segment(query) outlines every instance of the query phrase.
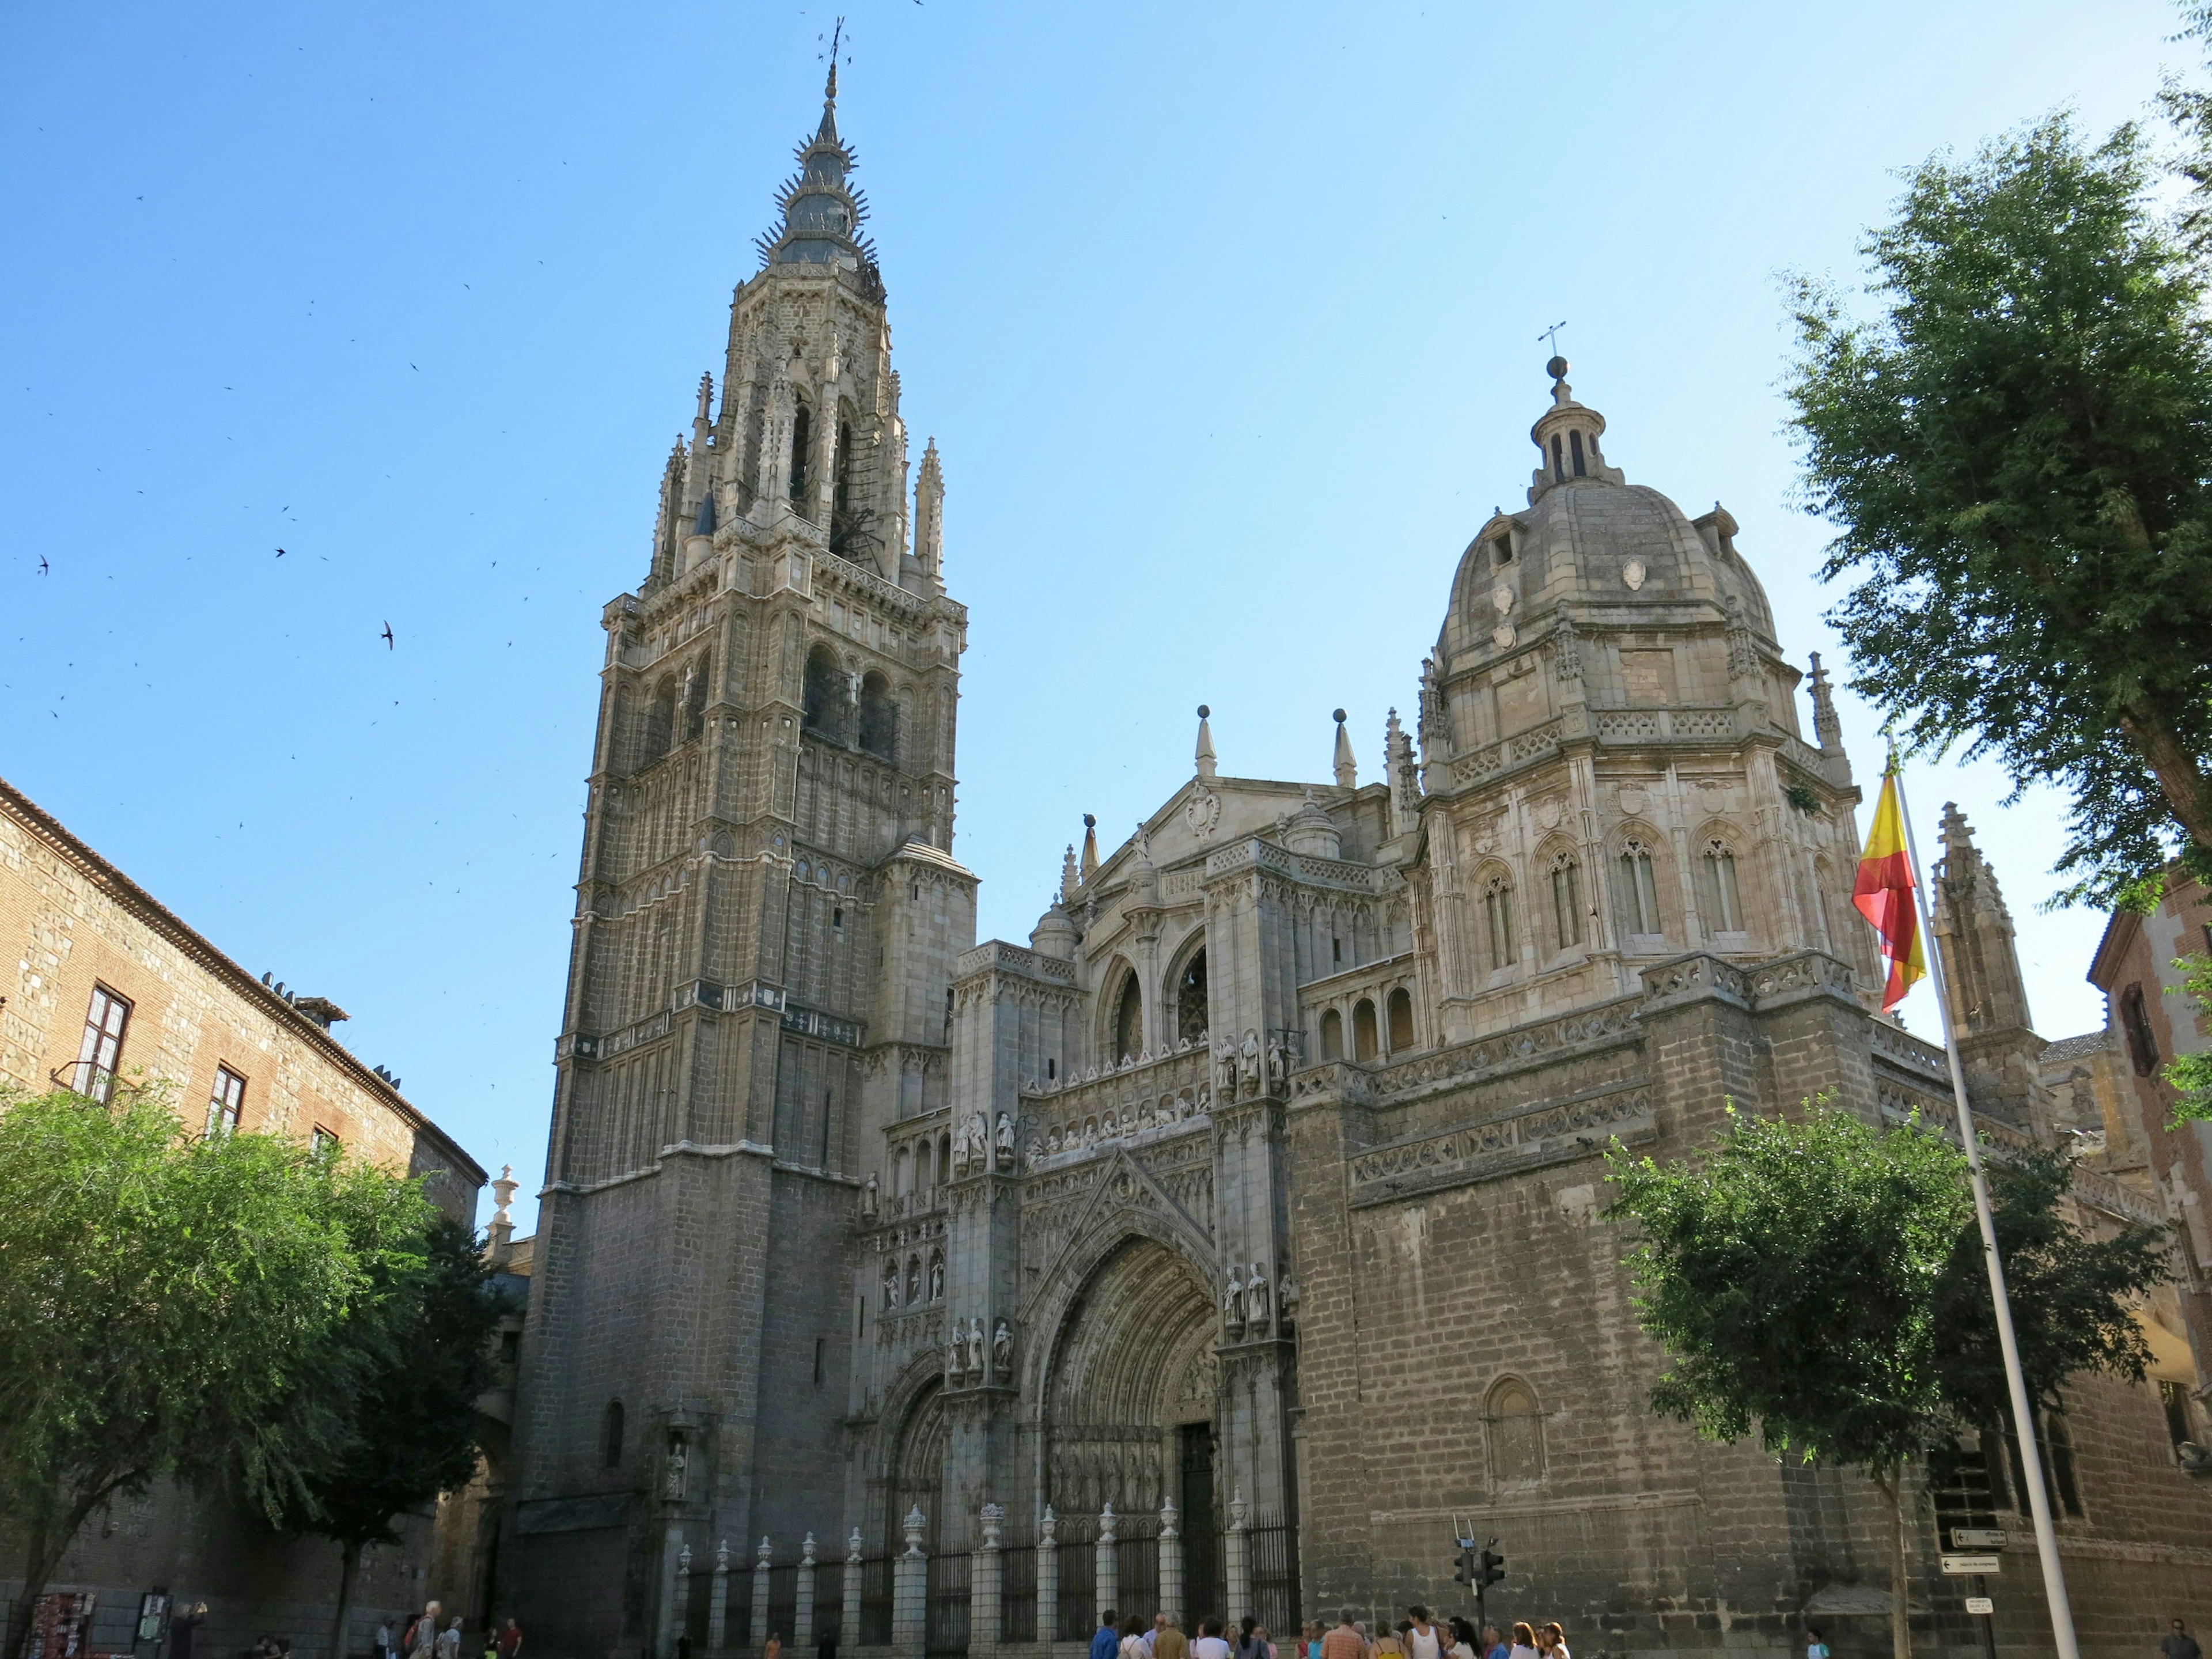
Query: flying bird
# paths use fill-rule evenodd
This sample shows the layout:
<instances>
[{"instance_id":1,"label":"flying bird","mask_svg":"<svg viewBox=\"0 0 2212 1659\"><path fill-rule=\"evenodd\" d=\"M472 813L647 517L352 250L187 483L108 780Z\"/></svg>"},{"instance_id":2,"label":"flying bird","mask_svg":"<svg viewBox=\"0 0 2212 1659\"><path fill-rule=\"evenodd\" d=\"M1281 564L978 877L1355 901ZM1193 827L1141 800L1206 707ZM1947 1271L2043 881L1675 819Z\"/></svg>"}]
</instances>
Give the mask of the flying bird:
<instances>
[{"instance_id":1,"label":"flying bird","mask_svg":"<svg viewBox=\"0 0 2212 1659\"><path fill-rule=\"evenodd\" d=\"M276 556L279 557L285 556L287 550L280 547L276 550Z\"/></svg>"},{"instance_id":2,"label":"flying bird","mask_svg":"<svg viewBox=\"0 0 2212 1659\"><path fill-rule=\"evenodd\" d=\"M396 648L392 631L387 620L384 625L381 635L389 649Z\"/></svg>"},{"instance_id":3,"label":"flying bird","mask_svg":"<svg viewBox=\"0 0 2212 1659\"><path fill-rule=\"evenodd\" d=\"M40 574L43 575L50 573L50 565L48 560L42 555L40 560Z\"/></svg>"}]
</instances>

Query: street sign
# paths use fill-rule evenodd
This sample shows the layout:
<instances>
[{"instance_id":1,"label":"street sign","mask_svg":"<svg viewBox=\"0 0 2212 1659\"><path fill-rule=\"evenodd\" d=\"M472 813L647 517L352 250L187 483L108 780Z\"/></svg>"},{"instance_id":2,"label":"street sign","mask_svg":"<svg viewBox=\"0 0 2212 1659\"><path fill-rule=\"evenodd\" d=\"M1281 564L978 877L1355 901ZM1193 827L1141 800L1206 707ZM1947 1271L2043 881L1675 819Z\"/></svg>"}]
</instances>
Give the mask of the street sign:
<instances>
[{"instance_id":1,"label":"street sign","mask_svg":"<svg viewBox=\"0 0 2212 1659\"><path fill-rule=\"evenodd\" d=\"M1953 1547L1957 1550L2001 1548L2008 1542L2008 1534L2004 1529L1966 1528L1953 1528L1951 1534Z\"/></svg>"},{"instance_id":2,"label":"street sign","mask_svg":"<svg viewBox=\"0 0 2212 1659\"><path fill-rule=\"evenodd\" d=\"M1993 1599L1983 1596L1966 1597L1966 1609L1969 1614L1992 1615L1994 1611Z\"/></svg>"},{"instance_id":3,"label":"street sign","mask_svg":"<svg viewBox=\"0 0 2212 1659\"><path fill-rule=\"evenodd\" d=\"M2002 1566L2002 1556L1988 1554L1947 1554L1941 1556L1942 1571L1948 1575L1975 1575L2000 1573Z\"/></svg>"}]
</instances>

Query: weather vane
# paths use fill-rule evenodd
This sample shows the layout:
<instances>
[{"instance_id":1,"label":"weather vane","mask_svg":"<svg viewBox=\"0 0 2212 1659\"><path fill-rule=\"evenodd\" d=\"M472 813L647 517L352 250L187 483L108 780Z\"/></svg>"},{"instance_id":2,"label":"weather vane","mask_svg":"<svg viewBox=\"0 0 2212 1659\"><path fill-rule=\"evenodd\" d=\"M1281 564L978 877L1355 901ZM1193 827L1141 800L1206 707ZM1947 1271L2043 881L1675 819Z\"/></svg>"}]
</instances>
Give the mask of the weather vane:
<instances>
[{"instance_id":1,"label":"weather vane","mask_svg":"<svg viewBox=\"0 0 2212 1659\"><path fill-rule=\"evenodd\" d=\"M1566 320L1563 319L1539 333L1537 339L1549 342L1553 356L1557 356L1556 336L1559 330L1567 325Z\"/></svg>"}]
</instances>

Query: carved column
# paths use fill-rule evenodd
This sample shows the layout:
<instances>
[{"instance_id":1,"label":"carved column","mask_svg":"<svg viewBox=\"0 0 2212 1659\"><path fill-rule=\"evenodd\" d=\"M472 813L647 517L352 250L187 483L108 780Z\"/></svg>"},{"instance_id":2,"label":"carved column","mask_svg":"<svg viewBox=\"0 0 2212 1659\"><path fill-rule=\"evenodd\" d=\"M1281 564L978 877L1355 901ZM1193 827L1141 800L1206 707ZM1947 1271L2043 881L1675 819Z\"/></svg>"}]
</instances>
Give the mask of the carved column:
<instances>
[{"instance_id":1,"label":"carved column","mask_svg":"<svg viewBox=\"0 0 2212 1659\"><path fill-rule=\"evenodd\" d=\"M684 1641L688 1633L692 1553L686 1544L678 1553L674 1584L672 1645Z\"/></svg>"},{"instance_id":2,"label":"carved column","mask_svg":"<svg viewBox=\"0 0 2212 1659\"><path fill-rule=\"evenodd\" d=\"M1164 1498L1160 1512L1158 1540L1158 1609L1179 1620L1182 1618L1182 1562L1180 1535L1176 1525L1176 1512L1171 1498Z\"/></svg>"},{"instance_id":3,"label":"carved column","mask_svg":"<svg viewBox=\"0 0 2212 1659\"><path fill-rule=\"evenodd\" d=\"M994 1648L1000 1644L1002 1573L1002 1528L1005 1512L1002 1505L987 1502L980 1510L981 1538L971 1565L969 1626L969 1650Z\"/></svg>"},{"instance_id":4,"label":"carved column","mask_svg":"<svg viewBox=\"0 0 2212 1659\"><path fill-rule=\"evenodd\" d=\"M1115 1554L1115 1516L1109 1502L1102 1510L1095 1549L1095 1608L1101 1618L1110 1609L1115 1609L1118 1595L1118 1565Z\"/></svg>"},{"instance_id":5,"label":"carved column","mask_svg":"<svg viewBox=\"0 0 2212 1659\"><path fill-rule=\"evenodd\" d=\"M768 1622L771 1575L770 1561L772 1548L769 1538L764 1534L757 1550L757 1560L753 1573L753 1583L749 1637L750 1644L757 1650L764 1646L769 1632Z\"/></svg>"},{"instance_id":6,"label":"carved column","mask_svg":"<svg viewBox=\"0 0 2212 1659\"><path fill-rule=\"evenodd\" d=\"M791 1642L795 1648L803 1649L812 1642L814 1632L814 1612L816 1582L815 1540L811 1532L805 1535L802 1547L802 1559L797 1571L794 1615Z\"/></svg>"},{"instance_id":7,"label":"carved column","mask_svg":"<svg viewBox=\"0 0 2212 1659\"><path fill-rule=\"evenodd\" d=\"M1240 1488L1236 1491L1230 1505L1230 1522L1225 1540L1225 1595L1228 1620L1233 1626L1250 1613L1252 1595L1248 1510Z\"/></svg>"},{"instance_id":8,"label":"carved column","mask_svg":"<svg viewBox=\"0 0 2212 1659\"><path fill-rule=\"evenodd\" d=\"M925 1644L927 1631L927 1559L921 1547L927 1520L917 1504L911 1509L904 1522L906 1549L895 1565L893 1646L919 1653Z\"/></svg>"},{"instance_id":9,"label":"carved column","mask_svg":"<svg viewBox=\"0 0 2212 1659\"><path fill-rule=\"evenodd\" d=\"M848 1553L845 1560L840 1638L846 1645L856 1645L860 1641L864 1566L864 1541L860 1529L855 1526L848 1541Z\"/></svg>"},{"instance_id":10,"label":"carved column","mask_svg":"<svg viewBox=\"0 0 2212 1659\"><path fill-rule=\"evenodd\" d=\"M726 1539L720 1542L717 1551L711 1586L708 1646L710 1652L720 1652L726 1644L726 1619L729 1565L729 1548Z\"/></svg>"},{"instance_id":11,"label":"carved column","mask_svg":"<svg viewBox=\"0 0 2212 1659\"><path fill-rule=\"evenodd\" d=\"M1059 1591L1056 1533L1057 1519L1049 1504L1043 1512L1036 1557L1036 1641L1048 1644L1056 1639Z\"/></svg>"}]
</instances>

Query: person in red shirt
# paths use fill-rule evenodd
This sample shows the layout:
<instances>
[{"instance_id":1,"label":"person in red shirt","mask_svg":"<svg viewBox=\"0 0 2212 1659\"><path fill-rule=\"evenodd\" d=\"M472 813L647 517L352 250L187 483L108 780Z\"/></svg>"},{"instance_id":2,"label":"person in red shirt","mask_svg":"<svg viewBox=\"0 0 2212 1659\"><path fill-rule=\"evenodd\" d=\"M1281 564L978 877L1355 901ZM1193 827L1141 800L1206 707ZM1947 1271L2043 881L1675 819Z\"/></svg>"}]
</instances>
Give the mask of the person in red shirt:
<instances>
[{"instance_id":1,"label":"person in red shirt","mask_svg":"<svg viewBox=\"0 0 2212 1659\"><path fill-rule=\"evenodd\" d=\"M522 1645L523 1635L515 1619L509 1617L498 1635L496 1644L500 1659L515 1659Z\"/></svg>"}]
</instances>

